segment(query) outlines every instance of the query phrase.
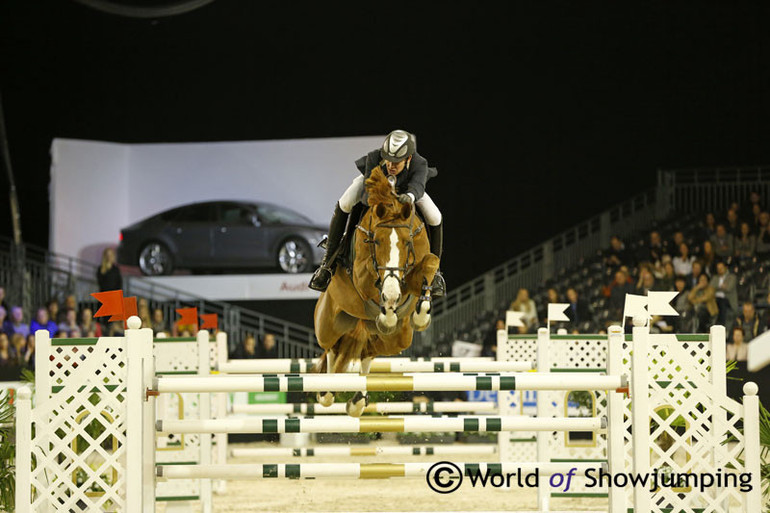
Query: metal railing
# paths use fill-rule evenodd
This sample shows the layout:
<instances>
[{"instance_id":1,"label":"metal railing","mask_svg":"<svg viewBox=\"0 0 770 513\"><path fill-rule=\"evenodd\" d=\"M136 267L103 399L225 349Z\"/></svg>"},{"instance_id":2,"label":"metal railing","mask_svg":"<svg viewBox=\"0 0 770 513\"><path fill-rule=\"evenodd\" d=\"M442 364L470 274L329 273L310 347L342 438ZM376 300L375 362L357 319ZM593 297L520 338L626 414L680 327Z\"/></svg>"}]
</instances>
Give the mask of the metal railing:
<instances>
[{"instance_id":1,"label":"metal railing","mask_svg":"<svg viewBox=\"0 0 770 513\"><path fill-rule=\"evenodd\" d=\"M22 305L25 312L30 313L53 298L59 301L73 293L81 306L98 306L90 294L99 290L96 278L97 266L89 262L46 251L42 248L25 244L20 248L14 247L10 238L0 237L0 285L5 285L9 303ZM276 335L279 357L294 358L312 358L321 352L312 329L224 302L211 301L199 296L154 283L141 277L123 276L124 292L127 296L135 296L148 300L150 308L160 308L167 320L176 318L175 308L196 306L200 313L214 313L218 315L220 328L228 333L231 348L240 343L247 334L262 335L272 333Z\"/></svg>"},{"instance_id":2,"label":"metal railing","mask_svg":"<svg viewBox=\"0 0 770 513\"><path fill-rule=\"evenodd\" d=\"M731 204L736 201L746 201L751 192L758 192L765 202L770 198L770 166L755 166L753 167L743 167L703 169L661 170L658 173L658 187L665 195L667 200L676 211L689 212L726 212Z\"/></svg>"}]
</instances>

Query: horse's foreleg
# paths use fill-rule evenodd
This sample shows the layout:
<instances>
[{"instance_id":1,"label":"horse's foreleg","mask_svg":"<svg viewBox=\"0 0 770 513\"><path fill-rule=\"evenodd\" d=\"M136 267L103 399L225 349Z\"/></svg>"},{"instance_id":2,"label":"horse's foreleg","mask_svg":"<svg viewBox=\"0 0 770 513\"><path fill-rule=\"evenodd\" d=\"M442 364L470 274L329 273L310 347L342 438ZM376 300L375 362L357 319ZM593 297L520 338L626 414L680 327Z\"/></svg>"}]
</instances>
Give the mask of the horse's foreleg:
<instances>
[{"instance_id":1,"label":"horse's foreleg","mask_svg":"<svg viewBox=\"0 0 770 513\"><path fill-rule=\"evenodd\" d=\"M422 294L418 300L415 310L411 317L411 323L413 328L417 331L423 331L428 327L431 321L431 310L432 302L430 286L427 284L427 280L424 280L422 288Z\"/></svg>"},{"instance_id":2,"label":"horse's foreleg","mask_svg":"<svg viewBox=\"0 0 770 513\"><path fill-rule=\"evenodd\" d=\"M346 410L349 415L355 417L360 417L369 401L368 398L368 393L365 391L359 391L346 403ZM373 357L364 357L361 361L360 375L369 375Z\"/></svg>"},{"instance_id":3,"label":"horse's foreleg","mask_svg":"<svg viewBox=\"0 0 770 513\"><path fill-rule=\"evenodd\" d=\"M327 407L334 403L334 394L331 392L317 392L317 402L323 406ZM334 353L332 349L328 349L326 352L327 374L332 374L334 371L335 357Z\"/></svg>"}]
</instances>

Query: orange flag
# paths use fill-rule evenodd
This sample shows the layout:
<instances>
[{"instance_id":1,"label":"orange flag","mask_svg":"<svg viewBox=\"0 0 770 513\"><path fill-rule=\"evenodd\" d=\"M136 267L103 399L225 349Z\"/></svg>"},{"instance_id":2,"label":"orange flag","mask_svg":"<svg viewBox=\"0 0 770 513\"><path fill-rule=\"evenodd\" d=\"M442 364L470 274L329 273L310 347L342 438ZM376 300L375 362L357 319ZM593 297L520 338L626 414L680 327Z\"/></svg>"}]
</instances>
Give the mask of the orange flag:
<instances>
[{"instance_id":1,"label":"orange flag","mask_svg":"<svg viewBox=\"0 0 770 513\"><path fill-rule=\"evenodd\" d=\"M123 297L123 310L122 314L118 319L118 316L113 316L109 321L118 321L123 320L126 328L127 328L127 321L129 317L138 315L137 302L136 296L132 297Z\"/></svg>"},{"instance_id":2,"label":"orange flag","mask_svg":"<svg viewBox=\"0 0 770 513\"><path fill-rule=\"evenodd\" d=\"M216 330L218 326L218 321L217 314L211 313L213 314L201 314L200 317L202 321L200 329L209 329Z\"/></svg>"},{"instance_id":3,"label":"orange flag","mask_svg":"<svg viewBox=\"0 0 770 513\"><path fill-rule=\"evenodd\" d=\"M198 325L198 320L197 309L195 306L190 308L186 308L176 309L176 311L180 316L176 323L178 325Z\"/></svg>"},{"instance_id":4,"label":"orange flag","mask_svg":"<svg viewBox=\"0 0 770 513\"><path fill-rule=\"evenodd\" d=\"M90 294L101 303L101 306L93 316L94 318L108 316L122 316L124 307L123 296L123 290L115 290L113 291L109 291L94 293Z\"/></svg>"}]
</instances>

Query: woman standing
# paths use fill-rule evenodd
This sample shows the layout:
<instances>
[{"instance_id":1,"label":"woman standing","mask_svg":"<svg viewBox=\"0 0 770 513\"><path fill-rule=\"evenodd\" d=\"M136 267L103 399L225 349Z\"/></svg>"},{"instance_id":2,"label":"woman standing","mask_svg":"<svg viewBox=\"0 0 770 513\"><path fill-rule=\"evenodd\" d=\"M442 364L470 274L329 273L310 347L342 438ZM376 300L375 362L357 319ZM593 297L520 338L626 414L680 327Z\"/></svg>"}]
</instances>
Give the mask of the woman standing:
<instances>
[{"instance_id":1,"label":"woman standing","mask_svg":"<svg viewBox=\"0 0 770 513\"><path fill-rule=\"evenodd\" d=\"M122 290L122 278L119 269L116 264L116 257L114 249L110 248L106 248L103 252L101 264L97 271L97 279L100 292L118 290Z\"/></svg>"}]
</instances>

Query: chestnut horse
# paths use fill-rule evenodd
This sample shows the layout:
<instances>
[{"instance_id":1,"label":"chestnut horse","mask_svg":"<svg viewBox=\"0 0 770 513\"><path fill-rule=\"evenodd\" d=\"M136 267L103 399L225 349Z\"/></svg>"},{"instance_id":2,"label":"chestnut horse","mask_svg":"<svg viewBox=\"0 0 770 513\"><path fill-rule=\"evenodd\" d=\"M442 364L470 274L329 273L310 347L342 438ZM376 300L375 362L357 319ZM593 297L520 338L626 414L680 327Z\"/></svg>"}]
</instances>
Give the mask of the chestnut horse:
<instances>
[{"instance_id":1,"label":"chestnut horse","mask_svg":"<svg viewBox=\"0 0 770 513\"><path fill-rule=\"evenodd\" d=\"M430 253L428 237L423 223L416 214L411 204L399 202L390 183L378 166L365 183L369 207L350 236L355 237L352 274L339 264L328 288L318 299L314 314L315 334L324 353L315 370L321 372L344 372L353 360L361 359L360 374L368 374L372 359L377 356L398 354L412 344L413 330L421 331L429 327L431 306L430 285L439 266L439 257ZM360 416L368 400L363 390L347 402L346 410L350 416ZM331 392L318 393L318 401L327 407L335 400Z\"/></svg>"}]
</instances>

